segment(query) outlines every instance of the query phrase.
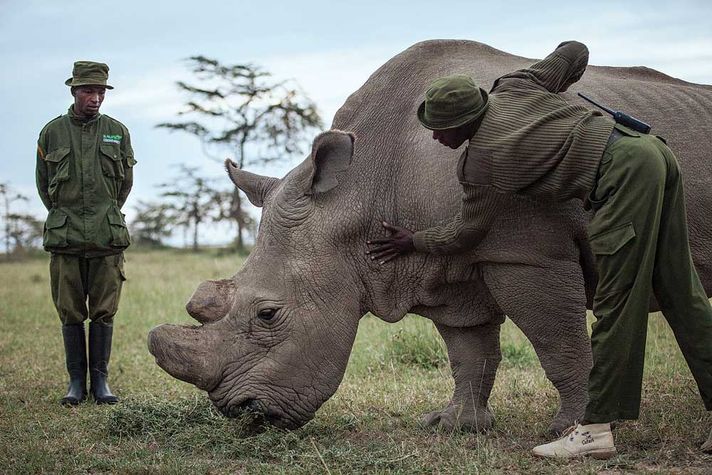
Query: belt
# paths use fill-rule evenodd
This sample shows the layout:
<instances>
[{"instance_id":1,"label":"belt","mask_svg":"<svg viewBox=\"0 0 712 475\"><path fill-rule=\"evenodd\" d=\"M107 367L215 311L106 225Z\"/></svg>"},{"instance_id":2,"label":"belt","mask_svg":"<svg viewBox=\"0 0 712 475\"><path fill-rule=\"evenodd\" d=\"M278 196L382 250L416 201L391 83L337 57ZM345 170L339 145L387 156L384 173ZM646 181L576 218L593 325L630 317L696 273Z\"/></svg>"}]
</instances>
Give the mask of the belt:
<instances>
[{"instance_id":1,"label":"belt","mask_svg":"<svg viewBox=\"0 0 712 475\"><path fill-rule=\"evenodd\" d=\"M606 148L610 147L611 145L619 139L625 136L625 135L615 128L614 127L608 139L607 143Z\"/></svg>"}]
</instances>

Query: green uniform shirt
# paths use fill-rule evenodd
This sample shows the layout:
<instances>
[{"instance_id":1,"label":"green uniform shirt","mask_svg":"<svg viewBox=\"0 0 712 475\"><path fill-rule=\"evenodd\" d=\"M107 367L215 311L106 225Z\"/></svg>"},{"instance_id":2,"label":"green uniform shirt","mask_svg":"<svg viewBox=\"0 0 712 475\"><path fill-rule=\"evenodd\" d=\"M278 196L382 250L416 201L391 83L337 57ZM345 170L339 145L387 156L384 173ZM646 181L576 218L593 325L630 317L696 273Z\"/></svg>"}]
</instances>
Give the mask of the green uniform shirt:
<instances>
[{"instance_id":1,"label":"green uniform shirt","mask_svg":"<svg viewBox=\"0 0 712 475\"><path fill-rule=\"evenodd\" d=\"M124 218L120 210L126 199L132 186L133 176L132 168L136 162L133 155L128 129L118 121L106 115L99 114L87 121L81 121L70 106L68 113L49 122L40 133L37 150L36 182L39 194L49 212L45 225L43 244L46 251L94 257L119 253L131 243Z\"/></svg>"}]
</instances>

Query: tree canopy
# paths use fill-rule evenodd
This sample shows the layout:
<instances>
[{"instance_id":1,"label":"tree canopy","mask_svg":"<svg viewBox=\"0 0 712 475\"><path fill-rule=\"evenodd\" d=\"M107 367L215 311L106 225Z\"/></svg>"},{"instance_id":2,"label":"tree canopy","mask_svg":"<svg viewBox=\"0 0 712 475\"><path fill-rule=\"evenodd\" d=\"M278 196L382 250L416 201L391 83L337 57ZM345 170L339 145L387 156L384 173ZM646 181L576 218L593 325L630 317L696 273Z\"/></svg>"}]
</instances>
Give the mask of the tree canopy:
<instances>
[{"instance_id":1,"label":"tree canopy","mask_svg":"<svg viewBox=\"0 0 712 475\"><path fill-rule=\"evenodd\" d=\"M207 156L217 158L217 150L234 154L236 163L242 168L249 165L258 165L290 158L301 151L302 145L307 142L307 134L322 126L316 106L293 81L275 81L270 74L258 66L251 64L224 64L217 60L203 56L193 56L188 59L188 66L198 82L191 84L180 80L177 85L188 97L184 110L177 115L188 118L182 121L159 123L157 127L188 133L199 139ZM239 190L235 189L232 194L229 214L237 226L237 247L243 248L243 233L249 220Z\"/></svg>"}]
</instances>

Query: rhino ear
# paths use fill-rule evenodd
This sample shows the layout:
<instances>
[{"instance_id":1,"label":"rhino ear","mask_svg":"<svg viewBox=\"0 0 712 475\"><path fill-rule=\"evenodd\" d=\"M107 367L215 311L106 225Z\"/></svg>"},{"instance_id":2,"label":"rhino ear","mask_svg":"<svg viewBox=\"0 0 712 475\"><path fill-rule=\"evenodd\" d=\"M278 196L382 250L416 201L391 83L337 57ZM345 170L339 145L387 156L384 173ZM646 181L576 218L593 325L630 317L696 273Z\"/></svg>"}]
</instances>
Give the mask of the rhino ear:
<instances>
[{"instance_id":1,"label":"rhino ear","mask_svg":"<svg viewBox=\"0 0 712 475\"><path fill-rule=\"evenodd\" d=\"M267 194L278 184L280 180L276 178L255 174L242 170L231 159L225 159L225 168L231 180L235 186L244 192L252 204L258 207L262 207Z\"/></svg>"},{"instance_id":2,"label":"rhino ear","mask_svg":"<svg viewBox=\"0 0 712 475\"><path fill-rule=\"evenodd\" d=\"M311 155L311 161L313 170L308 190L305 190L307 195L327 192L339 184L337 177L338 173L347 169L350 165L353 157L355 137L353 134L337 130L330 130L316 137L313 143Z\"/></svg>"}]
</instances>

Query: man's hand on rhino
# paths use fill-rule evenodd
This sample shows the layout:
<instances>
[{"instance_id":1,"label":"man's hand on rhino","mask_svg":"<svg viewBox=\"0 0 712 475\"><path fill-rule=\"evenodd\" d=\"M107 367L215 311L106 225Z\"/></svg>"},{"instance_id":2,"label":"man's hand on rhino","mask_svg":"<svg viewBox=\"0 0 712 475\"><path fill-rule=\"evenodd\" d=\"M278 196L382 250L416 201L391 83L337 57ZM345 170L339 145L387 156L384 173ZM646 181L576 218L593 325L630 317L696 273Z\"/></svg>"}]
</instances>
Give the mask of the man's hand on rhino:
<instances>
[{"instance_id":1,"label":"man's hand on rhino","mask_svg":"<svg viewBox=\"0 0 712 475\"><path fill-rule=\"evenodd\" d=\"M388 238L367 241L367 245L375 246L365 253L370 256L371 260L379 260L379 264L382 265L402 255L415 251L413 239L413 232L407 229L384 222L381 224L391 234Z\"/></svg>"}]
</instances>

